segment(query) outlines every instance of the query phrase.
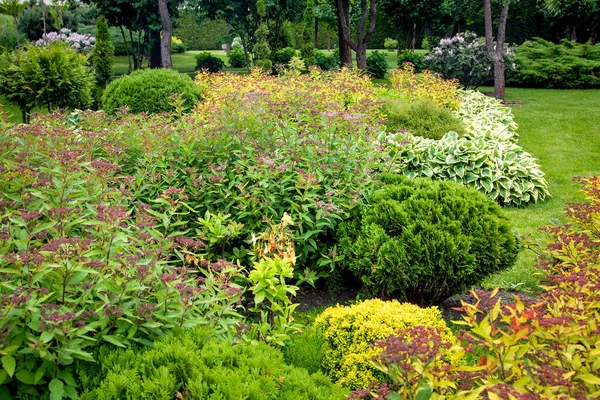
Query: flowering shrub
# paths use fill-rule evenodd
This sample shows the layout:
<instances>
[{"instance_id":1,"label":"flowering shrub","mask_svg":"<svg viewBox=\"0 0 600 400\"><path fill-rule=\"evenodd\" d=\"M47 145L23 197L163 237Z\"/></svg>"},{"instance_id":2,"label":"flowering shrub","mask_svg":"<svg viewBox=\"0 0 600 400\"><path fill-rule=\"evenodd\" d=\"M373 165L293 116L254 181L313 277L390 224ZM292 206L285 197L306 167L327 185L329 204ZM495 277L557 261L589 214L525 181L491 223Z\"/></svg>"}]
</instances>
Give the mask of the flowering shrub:
<instances>
[{"instance_id":1,"label":"flowering shrub","mask_svg":"<svg viewBox=\"0 0 600 400\"><path fill-rule=\"evenodd\" d=\"M388 301L374 299L357 303L351 306L339 306L331 307L322 312L315 320L315 327L322 329L325 340L323 351L323 366L333 381L343 386L355 389L365 387L375 379L383 377L371 364L371 358L381 353L381 349L373 346L378 340L384 340L401 329L418 326L423 326L439 328L440 335L447 341L452 342L456 340L442 318L441 312L435 307L423 308L407 303L400 303L396 300Z\"/></svg>"},{"instance_id":2,"label":"flowering shrub","mask_svg":"<svg viewBox=\"0 0 600 400\"><path fill-rule=\"evenodd\" d=\"M362 283L370 295L398 298L424 305L438 304L447 298L479 282L489 274L513 265L519 250L519 246L507 220L499 206L478 192L450 182L435 182L428 179L408 179L401 176L384 175L382 180L384 185L368 196L366 204L361 207L360 217L343 223L338 230L338 249L344 257L341 266L348 269Z\"/></svg>"},{"instance_id":3,"label":"flowering shrub","mask_svg":"<svg viewBox=\"0 0 600 400\"><path fill-rule=\"evenodd\" d=\"M66 42L67 44L78 52L83 53L89 53L94 47L96 39L92 36L87 34L83 35L76 32L71 32L71 29L64 28L57 32L51 32L43 34L42 38L34 42L34 45L39 46L45 46L58 41Z\"/></svg>"},{"instance_id":4,"label":"flowering shrub","mask_svg":"<svg viewBox=\"0 0 600 400\"><path fill-rule=\"evenodd\" d=\"M409 134L381 134L380 139L389 152L393 152L395 159L393 171L400 172L409 177L425 176L435 179L448 180L467 185L486 194L492 199L504 205L522 205L542 201L550 195L547 182L542 171L534 158L517 144L517 125L513 120L511 110L499 104L496 100L475 92L459 92L462 100L456 114L466 127L466 134L463 138L454 132L449 132L439 140L433 140Z\"/></svg>"},{"instance_id":5,"label":"flowering shrub","mask_svg":"<svg viewBox=\"0 0 600 400\"><path fill-rule=\"evenodd\" d=\"M491 73L492 63L488 55L485 42L479 39L475 33L467 31L467 32L457 34L451 38L442 38L438 46L432 49L424 58L427 68L440 73L450 79L457 79L465 89L475 88L491 79ZM513 48L506 46L505 53L505 63L510 66L513 62L515 53Z\"/></svg>"},{"instance_id":6,"label":"flowering shrub","mask_svg":"<svg viewBox=\"0 0 600 400\"><path fill-rule=\"evenodd\" d=\"M464 316L461 324L468 328L460 337L463 345L454 347L457 353L472 354L471 365L456 365L435 369L429 368L432 359L436 357L435 348L445 348L453 344L433 330L417 340L399 336L381 344L385 349L373 362L388 375L383 384L373 383L368 389L355 392L352 399L390 397L394 394L409 398L420 392L428 397L444 395L447 399L459 399L471 397L544 399L549 398L596 398L600 390L600 301L598 294L600 263L600 177L580 179L588 202L581 204L568 204L566 211L569 224L544 229L554 239L542 256L538 267L548 275L539 303L528 304L517 297L515 301L496 299L497 290L484 296L473 292L476 304L463 303ZM406 385L419 379L419 385Z\"/></svg>"},{"instance_id":7,"label":"flowering shrub","mask_svg":"<svg viewBox=\"0 0 600 400\"><path fill-rule=\"evenodd\" d=\"M135 195L146 183L126 174L123 168L113 163L123 148L103 135L83 134L78 130L66 128L63 122L54 127L38 124L14 127L1 132L0 197L0 274L3 284L0 288L0 347L3 368L0 372L0 382L15 394L49 390L53 398L76 397L74 378L64 369L76 359L93 361L90 348L104 342L123 347L136 343L147 345L170 330L210 324L222 335L232 336L233 326L243 319L236 311L242 296L242 288L233 282L242 274L240 268L224 261L209 263L196 255L205 245L181 223L189 207L184 189L171 188L158 192L144 204Z\"/></svg>"}]
</instances>

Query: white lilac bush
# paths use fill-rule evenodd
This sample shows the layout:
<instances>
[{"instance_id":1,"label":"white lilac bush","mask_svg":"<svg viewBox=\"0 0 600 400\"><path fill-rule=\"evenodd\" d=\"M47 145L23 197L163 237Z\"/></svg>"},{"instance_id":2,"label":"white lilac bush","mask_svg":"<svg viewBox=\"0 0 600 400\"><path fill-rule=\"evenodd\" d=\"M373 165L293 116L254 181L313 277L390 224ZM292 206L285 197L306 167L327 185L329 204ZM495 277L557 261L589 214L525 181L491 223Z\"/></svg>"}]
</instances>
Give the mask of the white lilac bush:
<instances>
[{"instance_id":1,"label":"white lilac bush","mask_svg":"<svg viewBox=\"0 0 600 400\"><path fill-rule=\"evenodd\" d=\"M83 35L66 28L62 28L59 32L51 32L43 34L42 38L33 43L37 46L44 46L59 41L63 41L68 43L70 47L71 47L80 53L88 53L94 48L96 38L88 34Z\"/></svg>"},{"instance_id":2,"label":"white lilac bush","mask_svg":"<svg viewBox=\"0 0 600 400\"><path fill-rule=\"evenodd\" d=\"M448 180L467 185L487 194L492 199L503 205L523 205L543 200L550 195L545 176L535 158L518 145L517 125L514 121L511 110L495 100L475 91L460 91L461 102L456 114L464 123L468 133L460 138L455 132L449 132L439 140L428 139L410 134L385 132L380 135L380 142L394 154L394 170L409 177L427 176L435 179Z\"/></svg>"},{"instance_id":3,"label":"white lilac bush","mask_svg":"<svg viewBox=\"0 0 600 400\"><path fill-rule=\"evenodd\" d=\"M451 38L445 38L441 39L437 47L423 57L427 68L433 71L440 73L449 79L457 79L465 89L478 87L487 81L491 78L492 63L489 57L485 43L473 32L466 31L458 34ZM505 46L505 63L513 69L515 52L512 47Z\"/></svg>"}]
</instances>

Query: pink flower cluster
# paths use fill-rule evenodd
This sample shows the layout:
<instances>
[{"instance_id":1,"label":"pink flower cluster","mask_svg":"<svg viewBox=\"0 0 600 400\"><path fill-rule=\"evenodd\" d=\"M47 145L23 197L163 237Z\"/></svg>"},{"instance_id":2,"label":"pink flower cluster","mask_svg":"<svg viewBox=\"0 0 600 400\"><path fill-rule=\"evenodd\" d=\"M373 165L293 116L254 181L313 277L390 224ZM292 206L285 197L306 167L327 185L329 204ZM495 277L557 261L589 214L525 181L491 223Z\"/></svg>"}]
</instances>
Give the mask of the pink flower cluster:
<instances>
[{"instance_id":1,"label":"pink flower cluster","mask_svg":"<svg viewBox=\"0 0 600 400\"><path fill-rule=\"evenodd\" d=\"M96 39L92 36L87 34L83 35L76 32L71 32L71 29L64 28L57 32L52 32L43 34L42 38L33 43L37 46L45 46L58 41L62 41L66 42L79 53L88 53L93 49Z\"/></svg>"}]
</instances>

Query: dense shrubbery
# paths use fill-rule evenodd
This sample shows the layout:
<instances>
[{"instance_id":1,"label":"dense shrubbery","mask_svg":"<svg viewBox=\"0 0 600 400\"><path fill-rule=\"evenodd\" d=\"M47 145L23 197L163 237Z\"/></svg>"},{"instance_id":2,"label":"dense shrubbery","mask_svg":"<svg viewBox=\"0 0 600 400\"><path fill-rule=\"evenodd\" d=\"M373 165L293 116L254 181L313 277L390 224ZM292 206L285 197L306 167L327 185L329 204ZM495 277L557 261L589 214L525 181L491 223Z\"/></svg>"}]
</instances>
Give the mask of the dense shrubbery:
<instances>
[{"instance_id":1,"label":"dense shrubbery","mask_svg":"<svg viewBox=\"0 0 600 400\"><path fill-rule=\"evenodd\" d=\"M196 70L206 70L209 72L213 73L221 71L225 67L225 63L218 57L214 56L208 52L201 52L195 56L196 62Z\"/></svg>"},{"instance_id":2,"label":"dense shrubbery","mask_svg":"<svg viewBox=\"0 0 600 400\"><path fill-rule=\"evenodd\" d=\"M229 63L231 68L242 68L246 67L246 59L245 54L243 48L239 45L235 45L237 46L233 46L229 52L228 57Z\"/></svg>"},{"instance_id":3,"label":"dense shrubbery","mask_svg":"<svg viewBox=\"0 0 600 400\"><path fill-rule=\"evenodd\" d=\"M88 65L88 57L78 53L59 40L58 42L42 47L31 46L25 50L19 50L9 53L7 52L0 54L0 91L8 100L17 104L21 110L23 122L27 122L31 111L35 105L44 106L49 110L68 107L79 108L87 108L92 102L92 90L94 86L94 77Z\"/></svg>"},{"instance_id":4,"label":"dense shrubbery","mask_svg":"<svg viewBox=\"0 0 600 400\"><path fill-rule=\"evenodd\" d=\"M475 304L463 303L464 316L461 325L468 329L459 336L463 345L454 347L456 354L471 355L471 365L456 363L445 368L439 368L440 350L455 345L432 329L401 330L398 335L378 344L381 356L374 358L374 366L387 375L381 385L375 384L354 393L352 399L373 399L381 396L410 398L418 394L430 396L442 395L450 399L476 398L483 396L491 398L595 398L600 388L600 347L598 283L600 252L600 177L582 180L587 202L582 204L569 204L566 211L570 224L546 228L553 241L546 249L539 267L546 275L545 291L538 302L517 300L511 301L496 297L497 290L489 294L473 292Z\"/></svg>"},{"instance_id":5,"label":"dense shrubbery","mask_svg":"<svg viewBox=\"0 0 600 400\"><path fill-rule=\"evenodd\" d=\"M177 18L173 34L182 40L189 50L221 50L221 45L227 42L227 25L225 21L221 19L217 20L213 20L206 18L199 21L199 17L184 11L181 16Z\"/></svg>"},{"instance_id":6,"label":"dense shrubbery","mask_svg":"<svg viewBox=\"0 0 600 400\"><path fill-rule=\"evenodd\" d=\"M557 88L575 89L580 88L600 88L600 45L581 44L566 40L558 44L552 43L539 38L533 41L528 41L517 48L516 55L517 72L508 76L508 84L530 87Z\"/></svg>"},{"instance_id":7,"label":"dense shrubbery","mask_svg":"<svg viewBox=\"0 0 600 400\"><path fill-rule=\"evenodd\" d=\"M85 392L79 398L86 400L144 399L170 400L176 398L215 399L297 399L301 398L331 400L335 399L344 400L346 392L320 373L309 375L306 370L289 366L284 363L280 352L262 343L253 345L242 344L232 345L228 342L215 339L213 333L205 329L192 329L177 335L171 335L155 343L153 348L144 351L131 349L111 351L105 348L100 353L98 366L87 365L79 371Z\"/></svg>"},{"instance_id":8,"label":"dense shrubbery","mask_svg":"<svg viewBox=\"0 0 600 400\"><path fill-rule=\"evenodd\" d=\"M384 53L377 51L373 51L367 58L367 73L375 78L382 79L386 76L389 66L386 55Z\"/></svg>"},{"instance_id":9,"label":"dense shrubbery","mask_svg":"<svg viewBox=\"0 0 600 400\"><path fill-rule=\"evenodd\" d=\"M448 132L453 131L461 135L465 133L465 128L461 121L449 110L430 101L425 100L410 102L394 98L387 98L382 108L387 120L386 125L388 132L397 132L399 129L411 131L412 134L426 138L439 139Z\"/></svg>"},{"instance_id":10,"label":"dense shrubbery","mask_svg":"<svg viewBox=\"0 0 600 400\"><path fill-rule=\"evenodd\" d=\"M339 53L336 51L332 52L332 54L328 55L321 51L315 51L315 65L321 69L325 71L335 70L340 67Z\"/></svg>"},{"instance_id":11,"label":"dense shrubbery","mask_svg":"<svg viewBox=\"0 0 600 400\"><path fill-rule=\"evenodd\" d=\"M535 159L517 144L516 124L509 109L496 100L475 92L460 92L462 100L456 114L462 120L467 131L466 136L460 137L451 131L440 140L432 140L405 134L389 134L381 135L382 142L396 157L394 170L410 177L423 176L461 183L479 190L503 205L523 205L544 200L549 195L547 182Z\"/></svg>"},{"instance_id":12,"label":"dense shrubbery","mask_svg":"<svg viewBox=\"0 0 600 400\"><path fill-rule=\"evenodd\" d=\"M402 68L404 64L408 62L414 65L415 72L422 72L425 67L424 55L408 50L403 50L397 57L397 64L398 68Z\"/></svg>"},{"instance_id":13,"label":"dense shrubbery","mask_svg":"<svg viewBox=\"0 0 600 400\"><path fill-rule=\"evenodd\" d=\"M290 47L286 47L282 49L281 49L276 52L275 53L273 57L273 62L275 65L279 64L288 65L293 56L296 56L296 50Z\"/></svg>"},{"instance_id":14,"label":"dense shrubbery","mask_svg":"<svg viewBox=\"0 0 600 400\"><path fill-rule=\"evenodd\" d=\"M127 107L131 113L156 113L173 111L176 107L176 100L172 97L176 95L180 98L182 111L190 111L202 97L199 89L189 77L173 70L161 69L136 70L131 74L115 80L109 84L102 98L102 107L108 114L113 114L123 107Z\"/></svg>"},{"instance_id":15,"label":"dense shrubbery","mask_svg":"<svg viewBox=\"0 0 600 400\"><path fill-rule=\"evenodd\" d=\"M437 327L441 329L443 338L453 343L456 339L446 325L439 310L435 307L423 308L407 303L400 303L396 300L386 301L375 299L363 301L349 307L339 306L328 308L315 319L315 326L322 331L325 342L323 348L323 366L333 381L343 386L353 389L365 387L371 382L383 377L371 364L371 359L379 353L380 349L372 346L379 340L384 340L395 333L400 329L417 326Z\"/></svg>"},{"instance_id":16,"label":"dense shrubbery","mask_svg":"<svg viewBox=\"0 0 600 400\"><path fill-rule=\"evenodd\" d=\"M520 246L499 206L480 193L451 182L435 182L428 179L409 179L401 176L385 175L382 180L385 185L369 196L358 217L340 225L338 251L345 257L340 264L360 280L368 293L375 295L390 296L421 304L437 304L449 297L479 282L488 275L513 265Z\"/></svg>"}]
</instances>

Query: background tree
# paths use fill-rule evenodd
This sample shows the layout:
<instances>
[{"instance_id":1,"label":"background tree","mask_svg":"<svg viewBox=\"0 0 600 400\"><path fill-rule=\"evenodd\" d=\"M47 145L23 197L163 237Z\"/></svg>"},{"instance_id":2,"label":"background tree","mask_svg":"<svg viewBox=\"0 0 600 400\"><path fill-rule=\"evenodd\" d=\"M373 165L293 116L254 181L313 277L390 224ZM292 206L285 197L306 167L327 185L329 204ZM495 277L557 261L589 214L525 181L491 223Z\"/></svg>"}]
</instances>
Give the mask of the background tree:
<instances>
[{"instance_id":1,"label":"background tree","mask_svg":"<svg viewBox=\"0 0 600 400\"><path fill-rule=\"evenodd\" d=\"M93 62L96 73L96 79L98 83L106 86L112 74L113 59L114 51L114 46L111 40L106 19L102 16L100 16L97 21L96 40L93 53Z\"/></svg>"},{"instance_id":2,"label":"background tree","mask_svg":"<svg viewBox=\"0 0 600 400\"><path fill-rule=\"evenodd\" d=\"M413 52L416 47L418 32L423 29L428 22L440 19L443 0L380 0L382 10L388 19L392 20L397 29L398 35L397 39L400 41L400 33L403 32L407 33L408 40L407 45Z\"/></svg>"},{"instance_id":3,"label":"background tree","mask_svg":"<svg viewBox=\"0 0 600 400\"><path fill-rule=\"evenodd\" d=\"M0 3L0 14L8 15L13 18L14 25L17 44L17 48L20 49L19 24L19 18L21 14L26 8L26 4L20 3L19 0L2 0Z\"/></svg>"},{"instance_id":4,"label":"background tree","mask_svg":"<svg viewBox=\"0 0 600 400\"><path fill-rule=\"evenodd\" d=\"M356 36L356 40L352 39L350 20L350 9L346 10L347 0L336 0L336 4L338 12L338 16L341 27L341 35L344 41L340 40L340 57L341 59L342 45L347 45L356 53L357 65L359 69L364 70L367 68L366 53L368 43L375 29L377 15L376 10L376 0L360 0L360 17L355 32ZM342 64L348 64L347 60L342 60ZM369 25L366 27L367 19L369 20Z\"/></svg>"},{"instance_id":5,"label":"background tree","mask_svg":"<svg viewBox=\"0 0 600 400\"><path fill-rule=\"evenodd\" d=\"M598 17L600 17L600 12L598 8L600 4L597 0L544 0L543 5L544 9L550 17L561 19L565 21L566 25L566 30L569 40L573 41L577 41L577 27L583 23L591 16L596 16L593 20L591 25L593 26L591 37L595 42L595 28L598 23Z\"/></svg>"},{"instance_id":6,"label":"background tree","mask_svg":"<svg viewBox=\"0 0 600 400\"><path fill-rule=\"evenodd\" d=\"M171 50L172 30L172 25L166 0L158 0L159 10L162 24L161 49L161 68L172 68Z\"/></svg>"},{"instance_id":7,"label":"background tree","mask_svg":"<svg viewBox=\"0 0 600 400\"><path fill-rule=\"evenodd\" d=\"M504 47L506 36L506 29L509 5L508 0L502 0L500 13L498 18L496 43L494 43L493 30L492 11L491 0L484 0L484 12L485 34L487 51L493 65L494 87L494 97L503 100L505 96L505 70Z\"/></svg>"}]
</instances>

